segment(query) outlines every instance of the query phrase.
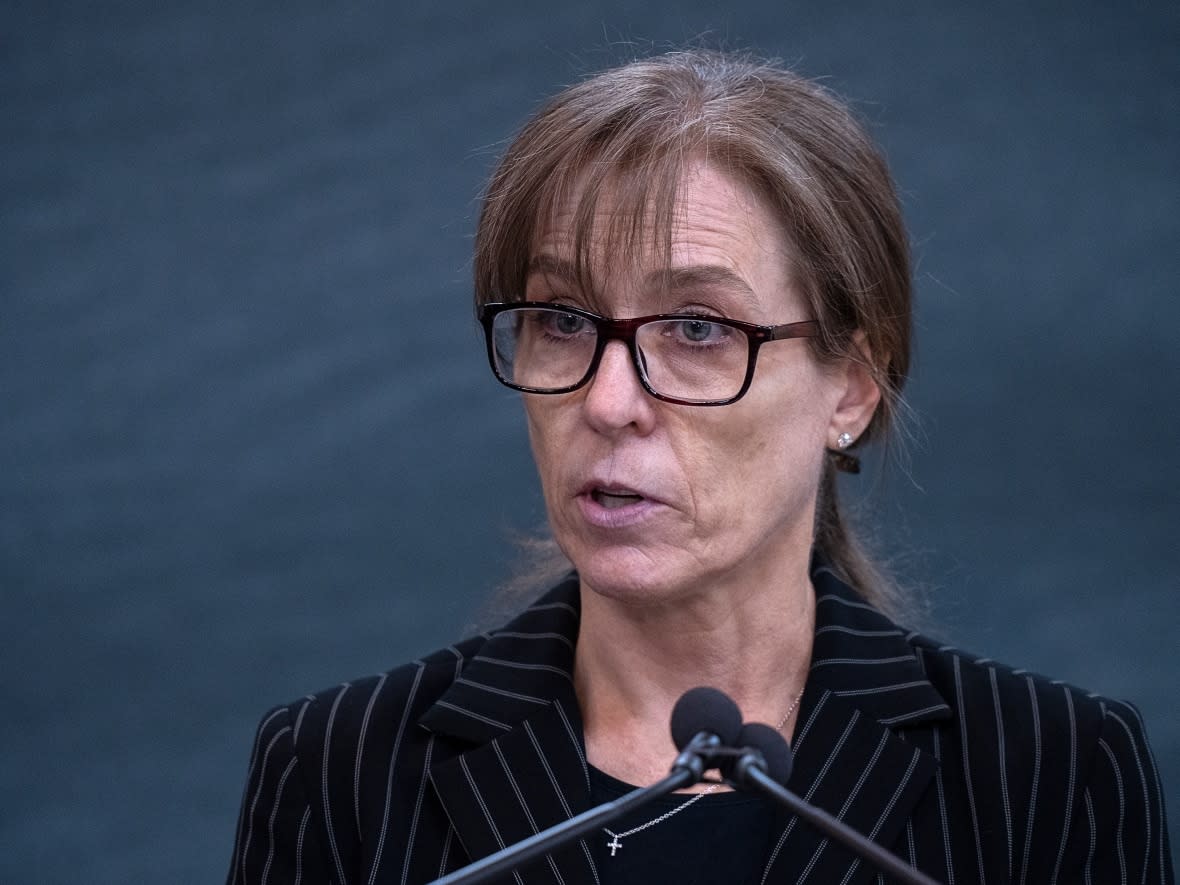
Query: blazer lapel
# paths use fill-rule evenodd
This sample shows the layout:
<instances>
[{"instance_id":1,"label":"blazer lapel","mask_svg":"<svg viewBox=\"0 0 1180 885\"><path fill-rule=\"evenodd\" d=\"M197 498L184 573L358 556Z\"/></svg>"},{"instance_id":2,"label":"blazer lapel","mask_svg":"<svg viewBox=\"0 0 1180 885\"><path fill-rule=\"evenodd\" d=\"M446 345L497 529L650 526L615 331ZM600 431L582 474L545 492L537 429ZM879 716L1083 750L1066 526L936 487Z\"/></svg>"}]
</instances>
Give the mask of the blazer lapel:
<instances>
[{"instance_id":1,"label":"blazer lapel","mask_svg":"<svg viewBox=\"0 0 1180 885\"><path fill-rule=\"evenodd\" d=\"M882 846L895 847L913 808L925 792L937 768L937 760L903 740L904 729L952 717L950 708L927 680L904 632L861 599L822 565L812 574L817 596L817 628L812 664L793 745L796 765L787 786L804 799L829 812ZM846 883L872 880L877 873L850 851L831 842L807 823L782 811L779 818L764 881Z\"/></svg>"},{"instance_id":2,"label":"blazer lapel","mask_svg":"<svg viewBox=\"0 0 1180 885\"><path fill-rule=\"evenodd\" d=\"M470 860L482 858L584 811L591 806L579 708L573 689L572 674L580 605L575 577L554 589L503 629L491 635L454 683L418 723L431 731L475 746L432 767L430 780ZM513 878L524 885L591 885L598 880L589 849L583 840L519 869Z\"/></svg>"}]
</instances>

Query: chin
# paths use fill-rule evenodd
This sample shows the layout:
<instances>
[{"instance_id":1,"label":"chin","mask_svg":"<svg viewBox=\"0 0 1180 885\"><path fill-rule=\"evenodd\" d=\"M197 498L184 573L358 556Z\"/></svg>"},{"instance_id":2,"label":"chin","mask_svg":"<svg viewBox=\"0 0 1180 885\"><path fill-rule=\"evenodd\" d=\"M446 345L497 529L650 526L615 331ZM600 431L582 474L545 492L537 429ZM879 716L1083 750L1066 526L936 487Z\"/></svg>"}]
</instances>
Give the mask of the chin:
<instances>
[{"instance_id":1,"label":"chin","mask_svg":"<svg viewBox=\"0 0 1180 885\"><path fill-rule=\"evenodd\" d=\"M622 603L638 605L660 604L682 597L691 584L691 578L676 566L674 555L657 556L647 551L630 548L622 549L615 548L606 550L586 551L571 551L574 555L569 557L577 570L583 587L603 597Z\"/></svg>"}]
</instances>

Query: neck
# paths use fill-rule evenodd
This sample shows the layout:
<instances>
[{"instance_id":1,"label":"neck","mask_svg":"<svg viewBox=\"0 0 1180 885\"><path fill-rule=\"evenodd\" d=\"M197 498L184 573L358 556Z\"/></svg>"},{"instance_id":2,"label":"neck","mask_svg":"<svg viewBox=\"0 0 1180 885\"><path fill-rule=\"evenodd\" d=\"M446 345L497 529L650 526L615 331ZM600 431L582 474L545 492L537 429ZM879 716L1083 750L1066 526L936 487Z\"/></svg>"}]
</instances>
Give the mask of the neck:
<instances>
[{"instance_id":1,"label":"neck","mask_svg":"<svg viewBox=\"0 0 1180 885\"><path fill-rule=\"evenodd\" d=\"M732 697L742 710L744 720L778 724L806 683L814 632L814 595L805 562L792 573L741 587L712 588L701 592L678 594L676 601L651 604L608 597L583 584L581 624L576 655L575 684L582 710L590 763L631 783L646 783L664 774L675 753L668 730L671 711L680 694L701 684L718 688ZM784 725L783 733L790 738L797 709Z\"/></svg>"}]
</instances>

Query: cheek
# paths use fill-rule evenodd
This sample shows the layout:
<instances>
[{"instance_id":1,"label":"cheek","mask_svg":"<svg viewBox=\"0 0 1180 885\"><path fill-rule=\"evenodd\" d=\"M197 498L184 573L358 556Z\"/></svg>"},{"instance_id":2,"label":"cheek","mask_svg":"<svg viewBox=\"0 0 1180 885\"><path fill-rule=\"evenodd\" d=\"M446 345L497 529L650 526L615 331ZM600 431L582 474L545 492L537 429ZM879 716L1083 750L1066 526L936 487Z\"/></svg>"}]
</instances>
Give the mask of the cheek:
<instances>
[{"instance_id":1,"label":"cheek","mask_svg":"<svg viewBox=\"0 0 1180 885\"><path fill-rule=\"evenodd\" d=\"M822 392L794 382L777 388L767 384L735 405L745 407L739 415L716 416L706 429L698 424L696 438L703 443L692 455L690 475L696 488L713 490L712 506L706 505L704 494L697 497L703 507L702 516L711 515L718 521L744 522L750 519L762 519L777 507L792 510L808 503L817 490L827 432L827 421Z\"/></svg>"},{"instance_id":2,"label":"cheek","mask_svg":"<svg viewBox=\"0 0 1180 885\"><path fill-rule=\"evenodd\" d=\"M704 536L725 534L727 528L736 527L747 516L746 509L767 482L776 482L783 469L782 442L768 428L725 412L727 407L707 412L690 413L669 430L668 436L674 468L681 478L697 533Z\"/></svg>"},{"instance_id":3,"label":"cheek","mask_svg":"<svg viewBox=\"0 0 1180 885\"><path fill-rule=\"evenodd\" d=\"M552 407L557 404L543 398L525 396L524 401L527 429L534 461L541 483L543 492L547 497L558 485L558 472L562 464L561 452L565 449L564 438L562 430L562 410Z\"/></svg>"},{"instance_id":4,"label":"cheek","mask_svg":"<svg viewBox=\"0 0 1180 885\"><path fill-rule=\"evenodd\" d=\"M776 423L766 425L736 442L730 458L731 470L710 529L723 547L732 544L736 549L763 539L796 537L802 526L809 523L818 486L822 458L799 427Z\"/></svg>"},{"instance_id":5,"label":"cheek","mask_svg":"<svg viewBox=\"0 0 1180 885\"><path fill-rule=\"evenodd\" d=\"M765 437L778 441L777 447L793 456L809 449L821 450L825 447L830 423L840 396L840 377L826 370L804 351L797 350L792 353L770 358L765 366L761 365L750 393L756 393L755 405Z\"/></svg>"},{"instance_id":6,"label":"cheek","mask_svg":"<svg viewBox=\"0 0 1180 885\"><path fill-rule=\"evenodd\" d=\"M547 453L551 445L550 440L552 434L550 430L551 423L537 414L537 410L525 400L525 408L526 426L531 448L536 466L544 481L547 462Z\"/></svg>"}]
</instances>

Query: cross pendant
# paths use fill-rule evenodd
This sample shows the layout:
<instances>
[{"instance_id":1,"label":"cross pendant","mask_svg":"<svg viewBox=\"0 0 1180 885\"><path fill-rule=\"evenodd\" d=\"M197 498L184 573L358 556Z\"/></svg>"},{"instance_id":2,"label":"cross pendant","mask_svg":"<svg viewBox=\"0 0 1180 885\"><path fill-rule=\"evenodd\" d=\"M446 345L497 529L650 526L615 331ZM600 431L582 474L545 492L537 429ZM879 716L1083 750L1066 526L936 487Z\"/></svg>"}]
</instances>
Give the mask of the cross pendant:
<instances>
[{"instance_id":1,"label":"cross pendant","mask_svg":"<svg viewBox=\"0 0 1180 885\"><path fill-rule=\"evenodd\" d=\"M615 856L618 849L621 848L621 843L617 835L612 834L613 838L607 845L611 850L611 857Z\"/></svg>"}]
</instances>

